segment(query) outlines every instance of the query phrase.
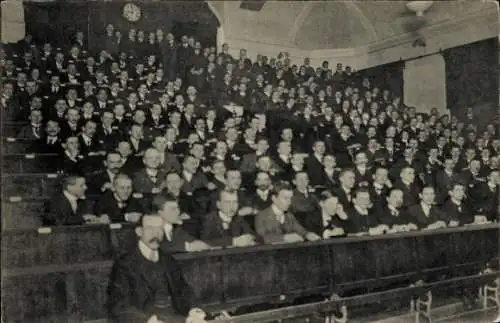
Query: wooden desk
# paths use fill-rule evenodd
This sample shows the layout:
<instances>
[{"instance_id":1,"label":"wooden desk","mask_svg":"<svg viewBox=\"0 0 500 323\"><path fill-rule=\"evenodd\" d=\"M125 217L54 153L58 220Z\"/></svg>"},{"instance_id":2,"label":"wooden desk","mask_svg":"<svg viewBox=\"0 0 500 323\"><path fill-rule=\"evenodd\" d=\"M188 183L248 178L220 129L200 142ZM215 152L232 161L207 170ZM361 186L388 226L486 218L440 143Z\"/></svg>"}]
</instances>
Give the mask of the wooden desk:
<instances>
[{"instance_id":1,"label":"wooden desk","mask_svg":"<svg viewBox=\"0 0 500 323\"><path fill-rule=\"evenodd\" d=\"M288 301L298 296L315 295L326 295L359 287L373 288L431 277L428 273L438 273L451 277L462 276L467 272L477 273L498 257L498 224L445 229L368 237L350 237L298 244L280 245L263 245L246 248L235 248L176 255L187 281L193 288L196 300L205 306L222 305L228 307L254 303ZM110 268L115 254L123 251L127 243L135 243L131 227L113 230L106 226L54 228L52 233L41 236L34 230L7 230L4 236L3 247L4 309L7 317L23 318L60 313L63 309L89 319L103 317L105 313L106 293ZM47 301L41 301L42 295L47 295Z\"/></svg>"}]
</instances>

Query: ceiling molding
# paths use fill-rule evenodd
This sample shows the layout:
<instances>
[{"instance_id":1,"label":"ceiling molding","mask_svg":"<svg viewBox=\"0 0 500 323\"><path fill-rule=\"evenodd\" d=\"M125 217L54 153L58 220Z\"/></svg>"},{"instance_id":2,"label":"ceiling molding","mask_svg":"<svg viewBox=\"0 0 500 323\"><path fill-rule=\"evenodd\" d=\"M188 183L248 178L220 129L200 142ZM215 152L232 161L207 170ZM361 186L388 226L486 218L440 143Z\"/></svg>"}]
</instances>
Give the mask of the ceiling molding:
<instances>
[{"instance_id":1,"label":"ceiling molding","mask_svg":"<svg viewBox=\"0 0 500 323\"><path fill-rule=\"evenodd\" d=\"M469 24L477 23L477 21L481 21L481 24L486 24L491 25L492 31L493 29L497 35L499 31L499 18L498 9L494 10L490 7L472 11L462 16L444 20L420 29L420 32L424 37L433 38L440 34L450 32L459 29L461 29ZM373 53L382 51L386 49L403 45L414 41L420 37L420 36L408 33L405 33L363 46L365 51L368 53Z\"/></svg>"},{"instance_id":2,"label":"ceiling molding","mask_svg":"<svg viewBox=\"0 0 500 323\"><path fill-rule=\"evenodd\" d=\"M362 11L356 3L351 1L344 2L344 3L348 11L352 14L357 17L366 31L369 35L372 41L376 41L378 38L378 36L373 24Z\"/></svg>"},{"instance_id":3,"label":"ceiling molding","mask_svg":"<svg viewBox=\"0 0 500 323\"><path fill-rule=\"evenodd\" d=\"M308 18L314 4L314 1L306 1L300 13L296 19L295 20L288 34L288 38L291 43L295 43L295 40L298 32L307 18Z\"/></svg>"}]
</instances>

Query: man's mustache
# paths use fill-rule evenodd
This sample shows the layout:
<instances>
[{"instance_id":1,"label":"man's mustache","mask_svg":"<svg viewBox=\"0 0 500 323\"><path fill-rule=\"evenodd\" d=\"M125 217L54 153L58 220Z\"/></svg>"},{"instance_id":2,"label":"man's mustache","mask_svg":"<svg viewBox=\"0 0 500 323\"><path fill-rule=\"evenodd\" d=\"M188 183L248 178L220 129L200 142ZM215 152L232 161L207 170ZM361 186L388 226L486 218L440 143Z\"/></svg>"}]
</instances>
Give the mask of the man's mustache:
<instances>
[{"instance_id":1,"label":"man's mustache","mask_svg":"<svg viewBox=\"0 0 500 323\"><path fill-rule=\"evenodd\" d=\"M159 244L161 242L159 238L153 238L149 240L149 243L154 243L154 242Z\"/></svg>"}]
</instances>

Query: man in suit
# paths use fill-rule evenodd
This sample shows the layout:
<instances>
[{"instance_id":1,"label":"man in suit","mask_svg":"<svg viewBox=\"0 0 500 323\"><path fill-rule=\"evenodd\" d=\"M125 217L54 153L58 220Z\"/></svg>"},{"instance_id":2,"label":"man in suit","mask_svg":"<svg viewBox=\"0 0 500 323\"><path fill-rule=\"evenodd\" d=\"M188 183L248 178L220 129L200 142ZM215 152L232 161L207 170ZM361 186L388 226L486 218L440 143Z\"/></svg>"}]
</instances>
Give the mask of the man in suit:
<instances>
[{"instance_id":1,"label":"man in suit","mask_svg":"<svg viewBox=\"0 0 500 323\"><path fill-rule=\"evenodd\" d=\"M388 194L390 189L389 184L391 184L389 180L389 173L386 167L381 166L376 168L373 177L373 181L369 187L370 197L372 202L375 208L379 204L385 204L385 198Z\"/></svg>"},{"instance_id":2,"label":"man in suit","mask_svg":"<svg viewBox=\"0 0 500 323\"><path fill-rule=\"evenodd\" d=\"M323 160L326 148L324 142L319 140L314 142L312 150L313 150L313 154L305 159L305 166L306 170L311 182L311 185L315 186L319 185L323 185Z\"/></svg>"},{"instance_id":3,"label":"man in suit","mask_svg":"<svg viewBox=\"0 0 500 323\"><path fill-rule=\"evenodd\" d=\"M154 139L152 143L152 147L158 150L160 154L160 167L165 173L174 172L181 172L181 167L177 158L174 154L168 152L167 147L167 141L164 135L159 135L154 137Z\"/></svg>"},{"instance_id":4,"label":"man in suit","mask_svg":"<svg viewBox=\"0 0 500 323\"><path fill-rule=\"evenodd\" d=\"M408 208L408 215L417 226L420 230L426 228L430 229L442 227L446 227L446 223L443 221L444 215L440 209L435 205L435 197L436 195L434 187L429 186L424 187L419 195L420 199L420 203L413 205Z\"/></svg>"},{"instance_id":5,"label":"man in suit","mask_svg":"<svg viewBox=\"0 0 500 323\"><path fill-rule=\"evenodd\" d=\"M249 194L249 199L250 203L256 210L260 211L267 208L271 206L272 202L271 193L271 186L272 182L270 176L267 172L260 171L256 174L254 183L255 187L255 191ZM251 225L254 226L253 220Z\"/></svg>"},{"instance_id":6,"label":"man in suit","mask_svg":"<svg viewBox=\"0 0 500 323\"><path fill-rule=\"evenodd\" d=\"M319 203L320 209L316 212L312 213L305 219L304 226L308 231L314 232L325 239L346 235L343 227L346 223L343 221L347 219L347 215L344 210L337 197L333 195L327 190L320 194Z\"/></svg>"},{"instance_id":7,"label":"man in suit","mask_svg":"<svg viewBox=\"0 0 500 323\"><path fill-rule=\"evenodd\" d=\"M418 203L418 195L420 191L416 182L415 173L415 169L411 167L407 166L400 169L400 175L399 179L395 183L394 187L400 189L403 193L403 208L405 209L410 206Z\"/></svg>"},{"instance_id":8,"label":"man in suit","mask_svg":"<svg viewBox=\"0 0 500 323\"><path fill-rule=\"evenodd\" d=\"M62 144L61 140L59 136L60 128L58 122L53 120L48 120L45 127L45 136L33 142L28 151L43 154L56 154L60 155L63 151Z\"/></svg>"},{"instance_id":9,"label":"man in suit","mask_svg":"<svg viewBox=\"0 0 500 323\"><path fill-rule=\"evenodd\" d=\"M200 240L195 239L194 237L184 230L182 226L184 221L178 201L175 197L165 194L159 194L152 199L152 213L160 216L163 221L163 230L165 234L160 246L160 250L166 253L191 252L196 252L210 249L210 246Z\"/></svg>"},{"instance_id":10,"label":"man in suit","mask_svg":"<svg viewBox=\"0 0 500 323\"><path fill-rule=\"evenodd\" d=\"M152 148L147 148L144 153L143 160L144 168L136 172L133 177L133 183L134 191L139 193L148 194L156 194L160 192L163 188L165 178L165 174L160 168L160 153L156 149Z\"/></svg>"},{"instance_id":11,"label":"man in suit","mask_svg":"<svg viewBox=\"0 0 500 323\"><path fill-rule=\"evenodd\" d=\"M473 190L469 193L471 197L471 204L475 215L482 215L486 216L489 221L493 221L497 220L498 216L499 208L499 194L500 176L500 172L497 168L489 171L489 173L487 176L487 181L481 183Z\"/></svg>"},{"instance_id":12,"label":"man in suit","mask_svg":"<svg viewBox=\"0 0 500 323\"><path fill-rule=\"evenodd\" d=\"M43 121L42 111L36 109L30 111L29 120L30 120L30 124L23 127L19 130L17 137L23 139L36 140L40 139L43 135L42 119Z\"/></svg>"},{"instance_id":13,"label":"man in suit","mask_svg":"<svg viewBox=\"0 0 500 323\"><path fill-rule=\"evenodd\" d=\"M195 157L191 155L187 155L184 159L182 165L182 172L183 182L182 191L188 195L192 195L196 190L207 187L209 183L207 177L203 173L199 171L199 161Z\"/></svg>"},{"instance_id":14,"label":"man in suit","mask_svg":"<svg viewBox=\"0 0 500 323\"><path fill-rule=\"evenodd\" d=\"M317 234L306 230L296 219L291 213L287 213L292 203L293 189L290 184L283 182L279 182L273 187L271 200L274 201L270 207L258 213L255 218L255 225L256 233L263 238L265 244L282 243L294 243L306 240L313 241L321 239Z\"/></svg>"},{"instance_id":15,"label":"man in suit","mask_svg":"<svg viewBox=\"0 0 500 323\"><path fill-rule=\"evenodd\" d=\"M403 200L403 193L400 189L394 188L389 191L389 192L386 198L386 204L379 204L374 211L373 215L374 219L373 223L375 226L380 225L386 228L388 233L403 232L413 230L418 230L414 220L410 218L406 212L402 210Z\"/></svg>"},{"instance_id":16,"label":"man in suit","mask_svg":"<svg viewBox=\"0 0 500 323\"><path fill-rule=\"evenodd\" d=\"M98 142L94 137L97 129L97 123L92 120L87 120L84 125L81 129L81 133L78 138L80 143L81 151L82 155L87 156L97 153L101 148Z\"/></svg>"},{"instance_id":17,"label":"man in suit","mask_svg":"<svg viewBox=\"0 0 500 323\"><path fill-rule=\"evenodd\" d=\"M458 177L454 170L455 164L451 156L447 156L444 161L444 165L443 169L436 172L435 182L436 184L435 188L436 188L437 199L436 202L441 205L448 197L448 192L452 183L456 181Z\"/></svg>"},{"instance_id":18,"label":"man in suit","mask_svg":"<svg viewBox=\"0 0 500 323\"><path fill-rule=\"evenodd\" d=\"M144 208L140 200L132 196L132 181L129 176L123 174L119 174L113 177L112 187L103 194L96 203L95 212L97 216L102 217L107 216L110 222L114 223L121 222L137 222L142 214L144 214Z\"/></svg>"},{"instance_id":19,"label":"man in suit","mask_svg":"<svg viewBox=\"0 0 500 323\"><path fill-rule=\"evenodd\" d=\"M448 190L449 198L443 205L442 210L445 215L444 221L446 222L448 226L456 226L468 224L473 222L472 215L470 209L465 200L466 197L465 192L465 184L461 182L456 182L451 185L449 192Z\"/></svg>"},{"instance_id":20,"label":"man in suit","mask_svg":"<svg viewBox=\"0 0 500 323\"><path fill-rule=\"evenodd\" d=\"M195 322L203 322L205 315L201 309L192 308L190 288L182 277L181 270L173 257L160 251L160 246L165 234L163 230L163 219L158 216L143 216L137 224L135 231L139 242L128 252L115 261L112 270L108 290L109 318L111 322L121 323L150 322L155 322L159 319L166 322L181 323L191 320L196 316L201 317Z\"/></svg>"},{"instance_id":21,"label":"man in suit","mask_svg":"<svg viewBox=\"0 0 500 323\"><path fill-rule=\"evenodd\" d=\"M211 245L220 246L233 246L240 247L251 246L256 243L255 238L251 229L243 217L237 215L239 209L238 196L234 193L223 190L218 193L216 205L216 210L206 215L202 220L201 239Z\"/></svg>"},{"instance_id":22,"label":"man in suit","mask_svg":"<svg viewBox=\"0 0 500 323\"><path fill-rule=\"evenodd\" d=\"M77 175L69 175L62 180L62 192L56 194L48 203L47 211L44 216L43 221L45 226L78 225L82 225L86 223L98 222L101 220L90 213L90 209L84 200L87 187L85 182L85 178Z\"/></svg>"},{"instance_id":23,"label":"man in suit","mask_svg":"<svg viewBox=\"0 0 500 323\"><path fill-rule=\"evenodd\" d=\"M88 181L89 185L88 192L91 195L98 195L112 188L114 179L119 172L122 166L122 160L120 154L116 152L109 152L103 162L105 169L94 174L88 177Z\"/></svg>"}]
</instances>

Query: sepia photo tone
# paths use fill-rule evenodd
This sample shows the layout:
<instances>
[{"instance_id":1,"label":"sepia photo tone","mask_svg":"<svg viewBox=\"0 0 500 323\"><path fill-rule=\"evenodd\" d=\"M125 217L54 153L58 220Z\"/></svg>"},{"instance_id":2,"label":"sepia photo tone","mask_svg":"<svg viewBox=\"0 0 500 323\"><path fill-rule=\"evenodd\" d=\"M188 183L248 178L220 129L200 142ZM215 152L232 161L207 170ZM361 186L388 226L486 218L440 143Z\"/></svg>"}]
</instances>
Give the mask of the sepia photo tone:
<instances>
[{"instance_id":1,"label":"sepia photo tone","mask_svg":"<svg viewBox=\"0 0 500 323\"><path fill-rule=\"evenodd\" d=\"M320 1L6 0L1 2L0 88L1 220L1 323L406 323L500 323L500 101L500 20L497 0L420 1Z\"/></svg>"}]
</instances>

